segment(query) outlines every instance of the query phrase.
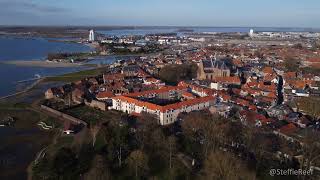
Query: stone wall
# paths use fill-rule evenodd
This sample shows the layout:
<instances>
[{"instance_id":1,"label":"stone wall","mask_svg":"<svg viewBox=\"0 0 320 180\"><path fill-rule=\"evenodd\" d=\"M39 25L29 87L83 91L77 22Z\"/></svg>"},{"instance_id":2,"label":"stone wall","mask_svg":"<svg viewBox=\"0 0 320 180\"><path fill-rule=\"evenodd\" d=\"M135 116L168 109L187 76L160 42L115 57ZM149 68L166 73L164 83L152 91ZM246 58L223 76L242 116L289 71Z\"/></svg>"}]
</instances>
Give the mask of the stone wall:
<instances>
[{"instance_id":1,"label":"stone wall","mask_svg":"<svg viewBox=\"0 0 320 180\"><path fill-rule=\"evenodd\" d=\"M58 118L60 118L64 120L68 120L77 124L83 124L87 126L87 123L79 119L74 117L61 112L46 106L42 105L41 104L41 109L51 113L55 115Z\"/></svg>"},{"instance_id":2,"label":"stone wall","mask_svg":"<svg viewBox=\"0 0 320 180\"><path fill-rule=\"evenodd\" d=\"M85 103L88 107L89 106L93 108L96 108L103 111L106 111L107 107L106 108L106 103L100 101L94 100L90 101L92 102L85 101Z\"/></svg>"}]
</instances>

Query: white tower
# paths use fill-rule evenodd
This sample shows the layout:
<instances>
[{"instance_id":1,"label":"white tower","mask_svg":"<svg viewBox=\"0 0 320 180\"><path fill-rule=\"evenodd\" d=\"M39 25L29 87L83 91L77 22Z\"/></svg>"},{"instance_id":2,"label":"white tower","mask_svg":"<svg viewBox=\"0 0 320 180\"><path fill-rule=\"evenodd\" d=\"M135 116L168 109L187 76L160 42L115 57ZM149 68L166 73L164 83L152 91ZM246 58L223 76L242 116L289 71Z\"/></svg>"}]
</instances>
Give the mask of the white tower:
<instances>
[{"instance_id":1,"label":"white tower","mask_svg":"<svg viewBox=\"0 0 320 180\"><path fill-rule=\"evenodd\" d=\"M254 30L252 29L250 29L249 34L250 37L253 37L254 35Z\"/></svg>"},{"instance_id":2,"label":"white tower","mask_svg":"<svg viewBox=\"0 0 320 180\"><path fill-rule=\"evenodd\" d=\"M94 30L90 30L89 35L89 41L93 42L94 40L95 42L95 37Z\"/></svg>"}]
</instances>

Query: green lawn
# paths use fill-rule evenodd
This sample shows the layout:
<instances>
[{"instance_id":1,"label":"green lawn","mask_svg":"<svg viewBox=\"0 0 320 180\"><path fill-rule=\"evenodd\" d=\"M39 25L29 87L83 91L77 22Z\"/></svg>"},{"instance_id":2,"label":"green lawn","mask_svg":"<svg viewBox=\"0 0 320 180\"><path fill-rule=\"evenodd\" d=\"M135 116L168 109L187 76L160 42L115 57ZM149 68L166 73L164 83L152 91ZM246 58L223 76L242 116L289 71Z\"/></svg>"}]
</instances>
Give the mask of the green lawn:
<instances>
[{"instance_id":1,"label":"green lawn","mask_svg":"<svg viewBox=\"0 0 320 180\"><path fill-rule=\"evenodd\" d=\"M72 82L84 79L84 78L89 77L97 76L103 73L105 69L106 68L95 68L97 69L93 69L81 71L73 73L66 74L58 76L53 77L49 77L45 78L45 81L50 82L54 81L67 82Z\"/></svg>"},{"instance_id":2,"label":"green lawn","mask_svg":"<svg viewBox=\"0 0 320 180\"><path fill-rule=\"evenodd\" d=\"M38 129L37 123L41 121L45 122L49 125L53 125L56 127L61 127L61 122L55 119L44 114L33 111L29 109L27 109L31 107L29 105L21 103L13 104L8 104L0 103L0 119L4 119L8 117L13 117L16 121L14 125L15 129L31 129L37 127Z\"/></svg>"},{"instance_id":3,"label":"green lawn","mask_svg":"<svg viewBox=\"0 0 320 180\"><path fill-rule=\"evenodd\" d=\"M74 137L72 136L61 136L56 139L56 143L53 143L48 146L46 151L49 156L51 156L55 154L58 150L64 147L71 147L74 141ZM57 134L56 135L57 137Z\"/></svg>"},{"instance_id":4,"label":"green lawn","mask_svg":"<svg viewBox=\"0 0 320 180\"><path fill-rule=\"evenodd\" d=\"M78 107L72 108L64 111L65 113L80 119L90 124L90 122L105 122L110 120L114 120L119 121L121 117L121 113L116 111L103 111L99 110L86 106L80 106Z\"/></svg>"}]
</instances>

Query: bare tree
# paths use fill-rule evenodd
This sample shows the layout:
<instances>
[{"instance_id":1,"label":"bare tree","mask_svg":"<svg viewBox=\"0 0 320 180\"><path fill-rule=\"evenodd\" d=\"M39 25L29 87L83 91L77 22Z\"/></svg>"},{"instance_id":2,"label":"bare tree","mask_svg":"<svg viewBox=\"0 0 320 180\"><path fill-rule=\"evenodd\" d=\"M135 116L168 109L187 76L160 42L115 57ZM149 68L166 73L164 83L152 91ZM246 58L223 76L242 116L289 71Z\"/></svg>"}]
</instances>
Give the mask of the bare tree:
<instances>
[{"instance_id":1,"label":"bare tree","mask_svg":"<svg viewBox=\"0 0 320 180\"><path fill-rule=\"evenodd\" d=\"M249 171L245 164L244 164L239 160L231 154L227 152L223 152L217 151L215 152L210 152L208 157L207 158L204 163L204 167L202 171L202 175L201 178L207 180L221 180L219 179L228 180L239 180L243 179L248 180L252 180L256 179L255 177L255 173Z\"/></svg>"},{"instance_id":2,"label":"bare tree","mask_svg":"<svg viewBox=\"0 0 320 180\"><path fill-rule=\"evenodd\" d=\"M141 124L139 128L137 129L136 138L142 147L142 149L150 147L155 149L158 148L153 145L156 145L156 142L159 142L159 138L162 139L163 139L163 135L160 131L162 130L158 127L160 127L157 121L157 119L154 115L146 113L142 113L141 117L139 117L139 120Z\"/></svg>"},{"instance_id":3,"label":"bare tree","mask_svg":"<svg viewBox=\"0 0 320 180\"><path fill-rule=\"evenodd\" d=\"M130 168L130 169L134 169L136 179L137 178L139 177L139 173L143 173L148 170L148 158L146 154L142 151L141 150L138 150L131 152L128 158L128 164ZM140 172L139 171L140 169Z\"/></svg>"},{"instance_id":4,"label":"bare tree","mask_svg":"<svg viewBox=\"0 0 320 180\"><path fill-rule=\"evenodd\" d=\"M176 141L175 137L171 136L167 138L167 140L169 148L169 168L172 169L172 162L173 154L176 150Z\"/></svg>"},{"instance_id":5,"label":"bare tree","mask_svg":"<svg viewBox=\"0 0 320 180\"><path fill-rule=\"evenodd\" d=\"M192 137L199 136L201 137L197 137L201 144L203 144L204 155L207 156L209 151L217 149L219 145L223 140L223 130L221 127L221 118L217 116L212 116L211 114L207 113L200 112L196 112L188 115L184 121L182 123L182 128L187 137Z\"/></svg>"},{"instance_id":6,"label":"bare tree","mask_svg":"<svg viewBox=\"0 0 320 180\"><path fill-rule=\"evenodd\" d=\"M108 168L105 160L103 156L99 155L96 155L93 161L91 169L84 175L84 180L110 180L112 179L110 173L109 169Z\"/></svg>"},{"instance_id":7,"label":"bare tree","mask_svg":"<svg viewBox=\"0 0 320 180\"><path fill-rule=\"evenodd\" d=\"M93 124L93 122L90 126L90 130L92 137L92 142L93 148L95 146L96 138L97 135L101 128L101 125L97 123L98 124Z\"/></svg>"},{"instance_id":8,"label":"bare tree","mask_svg":"<svg viewBox=\"0 0 320 180\"><path fill-rule=\"evenodd\" d=\"M300 168L307 167L305 168L310 168L311 166L320 165L320 142L319 138L320 134L319 132L313 130L309 130L304 137L302 143L302 150L303 158L301 166L303 166Z\"/></svg>"}]
</instances>

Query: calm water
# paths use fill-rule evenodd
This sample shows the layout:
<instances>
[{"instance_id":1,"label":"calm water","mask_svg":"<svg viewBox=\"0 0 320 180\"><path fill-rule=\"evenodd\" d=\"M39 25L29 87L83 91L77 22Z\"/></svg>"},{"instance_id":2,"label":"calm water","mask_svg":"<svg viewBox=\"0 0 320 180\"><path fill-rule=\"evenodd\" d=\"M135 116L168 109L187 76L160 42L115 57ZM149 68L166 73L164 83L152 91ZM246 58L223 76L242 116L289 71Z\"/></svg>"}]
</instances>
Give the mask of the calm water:
<instances>
[{"instance_id":1,"label":"calm water","mask_svg":"<svg viewBox=\"0 0 320 180\"><path fill-rule=\"evenodd\" d=\"M39 74L42 76L55 75L62 74L70 72L78 71L84 68L81 67L67 68L54 68L32 67L25 67L5 64L1 64L1 62L9 60L44 60L48 53L61 52L86 52L91 51L90 47L79 44L72 43L52 42L45 39L39 38L22 38L4 37L0 37L0 97L6 95L11 94L24 88L31 83L18 84L15 82L22 80L33 78L35 74Z\"/></svg>"},{"instance_id":2,"label":"calm water","mask_svg":"<svg viewBox=\"0 0 320 180\"><path fill-rule=\"evenodd\" d=\"M42 76L46 76L64 74L66 73L78 71L84 69L84 67L64 68L54 68L32 67L26 67L11 65L4 64L0 64L0 85L1 83L0 92L0 97L3 96L14 93L14 92L23 90L26 86L30 85L31 81L24 83L17 83L17 81L29 79L34 78L35 74L39 74Z\"/></svg>"},{"instance_id":3,"label":"calm water","mask_svg":"<svg viewBox=\"0 0 320 180\"><path fill-rule=\"evenodd\" d=\"M48 53L67 52L88 52L92 49L90 47L79 44L73 43L53 42L46 39L40 38L26 38L6 37L0 37L0 61L9 60L38 60L45 59Z\"/></svg>"}]
</instances>

